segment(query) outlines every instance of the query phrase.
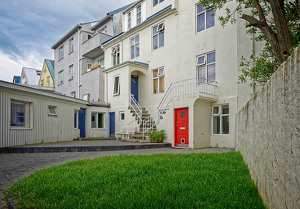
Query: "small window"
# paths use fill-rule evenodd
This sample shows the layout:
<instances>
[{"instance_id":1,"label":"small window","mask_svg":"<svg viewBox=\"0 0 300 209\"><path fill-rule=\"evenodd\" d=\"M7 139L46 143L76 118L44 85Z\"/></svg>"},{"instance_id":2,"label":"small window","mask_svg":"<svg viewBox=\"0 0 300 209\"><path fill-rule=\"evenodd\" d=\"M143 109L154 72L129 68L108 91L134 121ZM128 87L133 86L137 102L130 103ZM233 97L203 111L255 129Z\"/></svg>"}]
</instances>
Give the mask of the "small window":
<instances>
[{"instance_id":1,"label":"small window","mask_svg":"<svg viewBox=\"0 0 300 209\"><path fill-rule=\"evenodd\" d=\"M70 38L72 39L69 39L69 53L72 53L74 50L74 38Z\"/></svg>"},{"instance_id":2,"label":"small window","mask_svg":"<svg viewBox=\"0 0 300 209\"><path fill-rule=\"evenodd\" d=\"M74 76L74 70L73 65L70 65L69 68L69 79L72 80Z\"/></svg>"},{"instance_id":3,"label":"small window","mask_svg":"<svg viewBox=\"0 0 300 209\"><path fill-rule=\"evenodd\" d=\"M92 63L88 63L87 66L87 72L91 71L91 69L93 65Z\"/></svg>"},{"instance_id":4,"label":"small window","mask_svg":"<svg viewBox=\"0 0 300 209\"><path fill-rule=\"evenodd\" d=\"M199 32L214 26L214 7L212 6L207 10L200 4L198 4L196 10L196 14L197 28L197 32Z\"/></svg>"},{"instance_id":5,"label":"small window","mask_svg":"<svg viewBox=\"0 0 300 209\"><path fill-rule=\"evenodd\" d=\"M76 98L76 91L72 91L74 92L71 92L71 97L72 97Z\"/></svg>"},{"instance_id":6,"label":"small window","mask_svg":"<svg viewBox=\"0 0 300 209\"><path fill-rule=\"evenodd\" d=\"M229 134L229 105L218 105L212 107L212 130L213 128L212 133L218 135L225 134Z\"/></svg>"},{"instance_id":7,"label":"small window","mask_svg":"<svg viewBox=\"0 0 300 209\"><path fill-rule=\"evenodd\" d=\"M141 5L140 5L138 6L137 7L137 25L141 24Z\"/></svg>"},{"instance_id":8,"label":"small window","mask_svg":"<svg viewBox=\"0 0 300 209\"><path fill-rule=\"evenodd\" d=\"M47 86L50 87L50 76L48 76L47 79Z\"/></svg>"},{"instance_id":9,"label":"small window","mask_svg":"<svg viewBox=\"0 0 300 209\"><path fill-rule=\"evenodd\" d=\"M105 26L103 27L98 31L101 33L107 34L107 26Z\"/></svg>"},{"instance_id":10,"label":"small window","mask_svg":"<svg viewBox=\"0 0 300 209\"><path fill-rule=\"evenodd\" d=\"M55 106L48 106L48 114L51 115L57 115L56 108Z\"/></svg>"},{"instance_id":11,"label":"small window","mask_svg":"<svg viewBox=\"0 0 300 209\"><path fill-rule=\"evenodd\" d=\"M160 3L161 3L165 0L153 0L153 7Z\"/></svg>"},{"instance_id":12,"label":"small window","mask_svg":"<svg viewBox=\"0 0 300 209\"><path fill-rule=\"evenodd\" d=\"M159 93L165 92L164 91L164 68L158 68L160 69L153 70L153 92L154 94Z\"/></svg>"},{"instance_id":13,"label":"small window","mask_svg":"<svg viewBox=\"0 0 300 209\"><path fill-rule=\"evenodd\" d=\"M98 65L100 65L103 69L104 67L104 58L98 60Z\"/></svg>"},{"instance_id":14,"label":"small window","mask_svg":"<svg viewBox=\"0 0 300 209\"><path fill-rule=\"evenodd\" d=\"M41 82L41 86L44 86L44 79L42 79Z\"/></svg>"},{"instance_id":15,"label":"small window","mask_svg":"<svg viewBox=\"0 0 300 209\"><path fill-rule=\"evenodd\" d=\"M105 128L105 113L98 113L92 112L91 115L91 128Z\"/></svg>"},{"instance_id":16,"label":"small window","mask_svg":"<svg viewBox=\"0 0 300 209\"><path fill-rule=\"evenodd\" d=\"M44 68L44 73L46 73L46 65Z\"/></svg>"},{"instance_id":17,"label":"small window","mask_svg":"<svg viewBox=\"0 0 300 209\"><path fill-rule=\"evenodd\" d=\"M139 45L140 47L139 40L139 35L136 36L132 38L131 39L131 59L132 59L139 56L140 49Z\"/></svg>"},{"instance_id":18,"label":"small window","mask_svg":"<svg viewBox=\"0 0 300 209\"><path fill-rule=\"evenodd\" d=\"M63 84L64 80L63 75L63 70L58 73L59 80L59 84Z\"/></svg>"},{"instance_id":19,"label":"small window","mask_svg":"<svg viewBox=\"0 0 300 209\"><path fill-rule=\"evenodd\" d=\"M124 111L120 111L120 121L126 120L125 119L125 112Z\"/></svg>"},{"instance_id":20,"label":"small window","mask_svg":"<svg viewBox=\"0 0 300 209\"><path fill-rule=\"evenodd\" d=\"M120 95L120 87L119 76L115 76L114 79L114 86L113 95Z\"/></svg>"},{"instance_id":21,"label":"small window","mask_svg":"<svg viewBox=\"0 0 300 209\"><path fill-rule=\"evenodd\" d=\"M83 95L83 100L88 101L90 101L90 94L87 94Z\"/></svg>"},{"instance_id":22,"label":"small window","mask_svg":"<svg viewBox=\"0 0 300 209\"><path fill-rule=\"evenodd\" d=\"M63 59L64 57L64 47L62 46L60 47L58 53L59 51L59 60Z\"/></svg>"},{"instance_id":23,"label":"small window","mask_svg":"<svg viewBox=\"0 0 300 209\"><path fill-rule=\"evenodd\" d=\"M164 32L165 28L164 23L161 23L153 27L153 50L157 49L164 46Z\"/></svg>"}]
</instances>

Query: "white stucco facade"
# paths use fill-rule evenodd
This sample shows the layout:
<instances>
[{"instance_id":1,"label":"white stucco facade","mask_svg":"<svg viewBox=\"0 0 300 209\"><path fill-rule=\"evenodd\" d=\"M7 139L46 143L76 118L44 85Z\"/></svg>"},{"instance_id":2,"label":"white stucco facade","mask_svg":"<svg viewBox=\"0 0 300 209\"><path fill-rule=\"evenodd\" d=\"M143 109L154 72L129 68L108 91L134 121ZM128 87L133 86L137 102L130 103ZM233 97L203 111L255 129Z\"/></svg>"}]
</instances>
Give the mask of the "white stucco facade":
<instances>
[{"instance_id":1,"label":"white stucco facade","mask_svg":"<svg viewBox=\"0 0 300 209\"><path fill-rule=\"evenodd\" d=\"M238 109L246 102L250 95L249 86L238 84L239 64L241 56L249 56L254 46L249 36L245 34L244 23L238 20L236 24L228 24L223 29L216 17L225 14L225 11L217 11L213 26L197 33L197 6L199 2L195 0L190 1L166 0L154 6L152 0L147 0L138 2L124 12L123 17L125 33L102 46L105 55L106 71L105 85L106 89L105 101L111 104L110 112L115 112L116 117L115 122L116 132L121 132L123 128L134 119L128 108L130 100L131 86L131 75L138 76L138 101L141 107L145 108L150 114L154 112L172 84L189 79L198 79L197 58L211 53L215 54L215 81L207 83L215 86L216 96L210 96L188 95L190 90L186 90L188 94L182 98L173 98L168 109L157 126L158 129L166 129L168 140L175 147L175 124L174 111L178 108L188 108L189 148L210 147L235 147L235 115ZM229 133L223 134L213 134L212 109L215 105L229 105ZM164 45L153 50L153 28L163 22ZM153 70L164 68L163 82L158 86L164 90L159 93L154 93ZM133 24L131 29L126 28L128 24L128 15L130 11L132 24L136 21L136 7L142 4L142 23L137 26ZM131 39L139 35L139 56L131 58ZM120 49L120 64L114 67L113 50L118 45ZM119 94L114 94L114 77L119 75ZM119 115L120 111L125 113L125 120L120 120ZM227 3L229 7L235 7L235 1Z\"/></svg>"}]
</instances>

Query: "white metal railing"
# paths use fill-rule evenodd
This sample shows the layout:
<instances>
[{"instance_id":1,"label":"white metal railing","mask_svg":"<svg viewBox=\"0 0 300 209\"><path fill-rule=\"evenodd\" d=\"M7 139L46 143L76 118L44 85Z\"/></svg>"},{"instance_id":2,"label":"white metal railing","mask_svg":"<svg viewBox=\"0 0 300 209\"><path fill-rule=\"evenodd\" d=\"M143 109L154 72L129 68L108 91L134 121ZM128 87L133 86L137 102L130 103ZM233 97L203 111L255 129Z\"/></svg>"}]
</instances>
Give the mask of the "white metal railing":
<instances>
[{"instance_id":1,"label":"white metal railing","mask_svg":"<svg viewBox=\"0 0 300 209\"><path fill-rule=\"evenodd\" d=\"M131 110L135 113L135 115L134 119L129 122L127 126L123 128L123 132L124 131L128 133L134 133L135 131L139 131L140 125L142 122L142 109L140 105L135 98L133 94L130 94L129 106Z\"/></svg>"},{"instance_id":2,"label":"white metal railing","mask_svg":"<svg viewBox=\"0 0 300 209\"><path fill-rule=\"evenodd\" d=\"M171 102L176 99L181 99L193 97L198 97L213 98L213 99L217 98L216 85L212 84L208 82L204 79L198 79L194 78L177 82L171 84L165 94L159 105L154 113L153 113L142 121L143 125L143 136L145 136L155 128L159 123L162 118L163 114L165 114Z\"/></svg>"}]
</instances>

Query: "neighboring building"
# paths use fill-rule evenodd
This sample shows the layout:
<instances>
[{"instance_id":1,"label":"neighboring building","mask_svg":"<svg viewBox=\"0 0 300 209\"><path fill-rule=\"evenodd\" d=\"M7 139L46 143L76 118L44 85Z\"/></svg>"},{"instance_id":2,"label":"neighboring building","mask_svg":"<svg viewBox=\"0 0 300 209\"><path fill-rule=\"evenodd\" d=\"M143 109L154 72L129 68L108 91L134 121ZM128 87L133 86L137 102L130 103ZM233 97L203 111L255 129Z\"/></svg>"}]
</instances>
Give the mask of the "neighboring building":
<instances>
[{"instance_id":1,"label":"neighboring building","mask_svg":"<svg viewBox=\"0 0 300 209\"><path fill-rule=\"evenodd\" d=\"M21 74L20 83L22 85L34 86L38 86L41 73L41 70L31 68L23 67L22 70Z\"/></svg>"},{"instance_id":2,"label":"neighboring building","mask_svg":"<svg viewBox=\"0 0 300 209\"><path fill-rule=\"evenodd\" d=\"M176 147L198 148L203 147L235 147L235 114L245 103L250 95L250 86L238 84L240 58L249 56L252 51L258 48L245 32L244 22L238 19L236 24L230 24L223 28L217 19L219 14L223 14L224 10L219 11L215 16L211 16L215 13L213 5L208 11L204 9L198 0L185 1L171 0L139 0L123 12L123 26L125 33L115 37L104 43L102 47L105 55L106 91L105 101L111 105L110 113L112 133L136 132L134 137L145 135L156 129L166 129L168 137L167 141ZM228 3L228 7L233 7L237 4L233 1Z\"/></svg>"},{"instance_id":3,"label":"neighboring building","mask_svg":"<svg viewBox=\"0 0 300 209\"><path fill-rule=\"evenodd\" d=\"M70 97L68 97L26 86L18 85L2 81L0 81L0 107L1 111L0 118L1 129L0 134L0 147L5 147L46 142L68 141L81 136L85 136L85 112L88 112L89 107L87 106L88 102ZM80 123L77 122L81 119Z\"/></svg>"},{"instance_id":4,"label":"neighboring building","mask_svg":"<svg viewBox=\"0 0 300 209\"><path fill-rule=\"evenodd\" d=\"M42 87L47 87L54 88L54 62L53 60L45 59L44 62L41 73L38 85Z\"/></svg>"},{"instance_id":5,"label":"neighboring building","mask_svg":"<svg viewBox=\"0 0 300 209\"><path fill-rule=\"evenodd\" d=\"M20 84L20 78L22 77L18 76L14 76L13 79L13 83L18 84Z\"/></svg>"}]
</instances>

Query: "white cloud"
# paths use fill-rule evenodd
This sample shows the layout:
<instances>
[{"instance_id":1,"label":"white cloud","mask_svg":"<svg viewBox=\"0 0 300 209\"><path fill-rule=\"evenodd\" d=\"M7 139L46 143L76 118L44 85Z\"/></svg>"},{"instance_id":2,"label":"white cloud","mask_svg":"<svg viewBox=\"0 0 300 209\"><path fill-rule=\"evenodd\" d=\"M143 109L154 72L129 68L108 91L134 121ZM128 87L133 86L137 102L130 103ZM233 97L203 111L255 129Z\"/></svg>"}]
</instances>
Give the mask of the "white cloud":
<instances>
[{"instance_id":1,"label":"white cloud","mask_svg":"<svg viewBox=\"0 0 300 209\"><path fill-rule=\"evenodd\" d=\"M15 75L20 75L21 73L22 67L29 67L33 68L40 69L42 68L43 60L37 53L29 53L22 57L17 55L9 55L0 50L0 80L9 81L7 82L12 82L14 74Z\"/></svg>"}]
</instances>

